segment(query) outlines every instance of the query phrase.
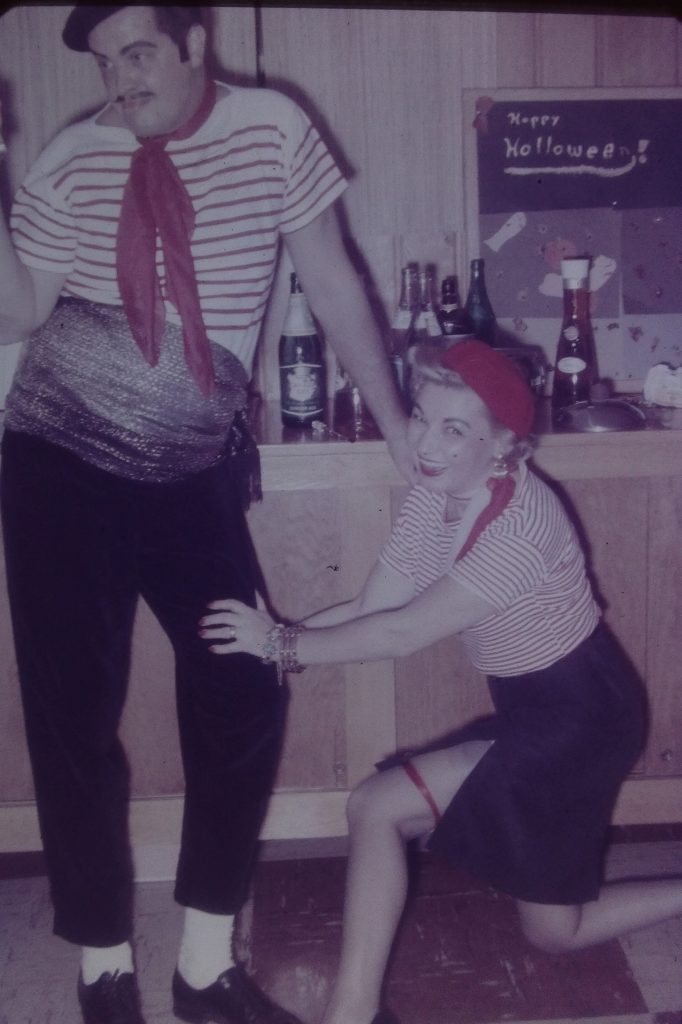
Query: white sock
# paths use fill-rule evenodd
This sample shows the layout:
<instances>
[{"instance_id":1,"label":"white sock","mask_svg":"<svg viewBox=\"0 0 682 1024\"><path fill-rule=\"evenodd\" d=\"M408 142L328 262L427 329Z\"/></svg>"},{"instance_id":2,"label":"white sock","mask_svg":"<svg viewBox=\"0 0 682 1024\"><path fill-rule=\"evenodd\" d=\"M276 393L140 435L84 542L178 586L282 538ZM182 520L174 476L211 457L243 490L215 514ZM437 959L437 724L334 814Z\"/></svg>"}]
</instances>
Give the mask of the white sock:
<instances>
[{"instance_id":1,"label":"white sock","mask_svg":"<svg viewBox=\"0 0 682 1024\"><path fill-rule=\"evenodd\" d=\"M88 986L98 980L101 975L107 972L113 975L117 971L121 973L130 973L134 971L131 943L125 942L119 945L108 947L92 947L86 946L82 947L81 969L84 983Z\"/></svg>"},{"instance_id":2,"label":"white sock","mask_svg":"<svg viewBox=\"0 0 682 1024\"><path fill-rule=\"evenodd\" d=\"M186 907L184 928L178 962L178 968L184 980L193 988L204 988L214 983L219 975L234 964L232 945L235 917L231 915L212 914Z\"/></svg>"}]
</instances>

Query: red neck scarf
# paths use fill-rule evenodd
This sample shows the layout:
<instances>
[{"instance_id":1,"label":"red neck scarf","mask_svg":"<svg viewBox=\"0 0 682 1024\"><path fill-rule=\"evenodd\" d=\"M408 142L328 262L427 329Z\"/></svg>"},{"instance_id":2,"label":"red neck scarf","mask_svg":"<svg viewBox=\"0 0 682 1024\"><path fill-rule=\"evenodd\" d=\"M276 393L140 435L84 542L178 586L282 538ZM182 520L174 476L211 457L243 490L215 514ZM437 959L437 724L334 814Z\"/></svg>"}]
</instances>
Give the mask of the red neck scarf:
<instances>
[{"instance_id":1,"label":"red neck scarf","mask_svg":"<svg viewBox=\"0 0 682 1024\"><path fill-rule=\"evenodd\" d=\"M168 134L139 139L141 146L133 155L130 173L124 192L117 238L116 266L121 296L133 336L148 363L153 366L158 362L165 319L164 304L156 269L156 249L157 231L162 244L169 299L178 310L183 324L185 357L187 365L203 394L209 396L213 387L213 366L209 343L203 321L190 245L195 221L191 200L165 148L168 141L189 138L206 122L214 106L217 92L214 82L208 78L201 102L196 112L183 126Z\"/></svg>"},{"instance_id":2,"label":"red neck scarf","mask_svg":"<svg viewBox=\"0 0 682 1024\"><path fill-rule=\"evenodd\" d=\"M502 478L490 478L487 482L487 486L491 492L490 501L477 517L464 543L457 554L455 561L457 561L465 556L488 525L502 513L514 495L515 489L515 480L509 475Z\"/></svg>"}]
</instances>

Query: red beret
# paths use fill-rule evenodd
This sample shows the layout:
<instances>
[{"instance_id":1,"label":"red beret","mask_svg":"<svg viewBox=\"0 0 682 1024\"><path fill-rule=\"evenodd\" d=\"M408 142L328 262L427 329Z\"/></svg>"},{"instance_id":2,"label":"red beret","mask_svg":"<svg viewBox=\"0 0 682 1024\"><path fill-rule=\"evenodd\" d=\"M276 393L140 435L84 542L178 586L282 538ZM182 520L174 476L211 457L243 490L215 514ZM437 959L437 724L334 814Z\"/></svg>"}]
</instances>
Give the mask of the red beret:
<instances>
[{"instance_id":1,"label":"red beret","mask_svg":"<svg viewBox=\"0 0 682 1024\"><path fill-rule=\"evenodd\" d=\"M511 430L520 438L525 437L532 428L535 412L535 402L531 390L514 362L501 352L478 340L464 340L449 347L441 356L441 366L457 373L468 387L478 395L497 422Z\"/></svg>"}]
</instances>

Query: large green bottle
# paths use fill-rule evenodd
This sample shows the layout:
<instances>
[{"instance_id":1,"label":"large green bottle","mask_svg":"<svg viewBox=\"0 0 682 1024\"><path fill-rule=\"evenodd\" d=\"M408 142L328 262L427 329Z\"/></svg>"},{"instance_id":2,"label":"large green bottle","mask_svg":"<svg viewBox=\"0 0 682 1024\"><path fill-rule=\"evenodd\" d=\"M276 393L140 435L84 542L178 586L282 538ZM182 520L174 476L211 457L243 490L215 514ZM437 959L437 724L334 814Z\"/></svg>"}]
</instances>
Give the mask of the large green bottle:
<instances>
[{"instance_id":1,"label":"large green bottle","mask_svg":"<svg viewBox=\"0 0 682 1024\"><path fill-rule=\"evenodd\" d=\"M279 359L281 414L283 425L287 427L310 427L314 421L324 419L325 403L325 370L321 343L311 312L296 275L292 272L289 301L279 345Z\"/></svg>"},{"instance_id":2,"label":"large green bottle","mask_svg":"<svg viewBox=\"0 0 682 1024\"><path fill-rule=\"evenodd\" d=\"M467 313L472 323L475 338L492 346L496 346L497 336L497 324L495 314L487 292L484 267L484 259L473 259L470 265L471 269L470 284L465 307Z\"/></svg>"}]
</instances>

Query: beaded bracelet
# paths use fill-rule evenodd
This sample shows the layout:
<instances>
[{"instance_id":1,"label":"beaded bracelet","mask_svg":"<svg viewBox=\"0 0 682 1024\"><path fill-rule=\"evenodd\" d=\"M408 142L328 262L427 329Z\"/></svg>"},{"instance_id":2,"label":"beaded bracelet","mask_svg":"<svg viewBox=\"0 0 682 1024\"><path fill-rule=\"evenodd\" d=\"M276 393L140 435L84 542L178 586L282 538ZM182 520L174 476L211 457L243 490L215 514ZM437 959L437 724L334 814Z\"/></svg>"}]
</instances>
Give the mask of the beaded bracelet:
<instances>
[{"instance_id":1,"label":"beaded bracelet","mask_svg":"<svg viewBox=\"0 0 682 1024\"><path fill-rule=\"evenodd\" d=\"M297 656L297 639L306 627L300 623L286 626L278 622L268 631L264 645L261 660L264 664L277 663L278 667L285 672L298 673L302 672L305 667L299 663Z\"/></svg>"},{"instance_id":2,"label":"beaded bracelet","mask_svg":"<svg viewBox=\"0 0 682 1024\"><path fill-rule=\"evenodd\" d=\"M299 663L297 656L297 641L299 636L304 632L306 627L300 623L296 623L292 625L284 627L280 635L280 663L284 672L298 673L302 672L306 666Z\"/></svg>"},{"instance_id":3,"label":"beaded bracelet","mask_svg":"<svg viewBox=\"0 0 682 1024\"><path fill-rule=\"evenodd\" d=\"M280 623L276 623L267 633L261 658L262 664L270 664L279 660L281 644L280 641L281 635L285 627Z\"/></svg>"}]
</instances>

